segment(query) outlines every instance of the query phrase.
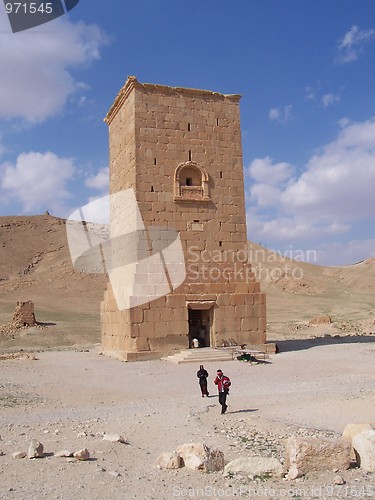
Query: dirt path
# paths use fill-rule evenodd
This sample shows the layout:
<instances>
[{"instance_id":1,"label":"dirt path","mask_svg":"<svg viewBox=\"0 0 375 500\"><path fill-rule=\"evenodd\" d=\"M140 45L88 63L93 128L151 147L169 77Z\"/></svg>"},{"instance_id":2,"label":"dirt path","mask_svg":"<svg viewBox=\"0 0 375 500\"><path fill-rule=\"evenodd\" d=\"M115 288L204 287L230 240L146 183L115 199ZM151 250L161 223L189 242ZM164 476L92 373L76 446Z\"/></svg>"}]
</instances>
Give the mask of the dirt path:
<instances>
[{"instance_id":1,"label":"dirt path","mask_svg":"<svg viewBox=\"0 0 375 500\"><path fill-rule=\"evenodd\" d=\"M226 461L245 455L283 456L283 440L294 432L303 435L339 435L346 423L375 422L375 343L362 340L362 344L335 343L323 345L311 340L293 344L284 344L285 351L271 358L268 364L250 365L234 361L220 364L220 368L233 379L228 413L221 417L212 378L219 365L207 363L211 398L201 398L195 373L199 367L191 364L175 365L160 361L136 363L123 363L97 355L93 352L46 352L38 354L38 361L22 360L1 361L0 406L0 450L5 453L0 458L0 498L102 499L133 498L152 499L200 497L215 498L237 496L272 498L271 489L281 497L286 489L306 489L301 498L336 498L327 493L335 475L332 471L293 481L274 478L263 482L242 477L226 478L221 473L203 474L185 470L169 471L158 470L155 466L156 458L161 451L171 451L185 442L203 442L223 451ZM340 473L347 481L338 498L360 496L360 487L367 486L371 497L375 497L375 477L355 469ZM12 452L26 450L31 437L41 440L49 457L35 460L12 458ZM88 447L92 457L91 461L70 463L51 454L63 449L77 450ZM122 434L128 438L130 445L102 441L103 432Z\"/></svg>"}]
</instances>

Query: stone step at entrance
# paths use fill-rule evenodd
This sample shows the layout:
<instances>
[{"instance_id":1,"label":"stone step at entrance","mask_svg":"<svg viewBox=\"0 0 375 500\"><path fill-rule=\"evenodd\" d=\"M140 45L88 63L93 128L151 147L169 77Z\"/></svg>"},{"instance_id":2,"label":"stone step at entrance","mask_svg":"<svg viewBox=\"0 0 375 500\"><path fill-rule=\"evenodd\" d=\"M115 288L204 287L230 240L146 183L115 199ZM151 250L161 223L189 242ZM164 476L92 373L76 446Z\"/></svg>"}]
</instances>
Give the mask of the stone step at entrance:
<instances>
[{"instance_id":1,"label":"stone step at entrance","mask_svg":"<svg viewBox=\"0 0 375 500\"><path fill-rule=\"evenodd\" d=\"M172 355L160 359L171 362L176 364L193 362L198 364L202 362L213 361L230 361L234 359L237 351L238 347L234 347L232 350L227 348L223 349L206 348L186 349Z\"/></svg>"}]
</instances>

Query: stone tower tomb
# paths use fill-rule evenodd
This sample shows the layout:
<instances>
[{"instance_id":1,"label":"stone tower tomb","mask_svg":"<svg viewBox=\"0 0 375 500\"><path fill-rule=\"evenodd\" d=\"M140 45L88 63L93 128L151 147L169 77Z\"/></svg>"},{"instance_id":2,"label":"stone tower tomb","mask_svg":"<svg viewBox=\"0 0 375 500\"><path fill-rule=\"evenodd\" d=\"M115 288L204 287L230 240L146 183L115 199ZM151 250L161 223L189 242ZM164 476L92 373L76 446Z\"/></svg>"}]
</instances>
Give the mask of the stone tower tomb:
<instances>
[{"instance_id":1,"label":"stone tower tomb","mask_svg":"<svg viewBox=\"0 0 375 500\"><path fill-rule=\"evenodd\" d=\"M137 207L145 228L161 227L177 230L182 245L186 278L180 285L168 293L147 302L122 309L118 307L113 290L113 280L108 284L101 307L102 347L104 353L127 361L157 358L191 346L193 338L197 338L201 346L219 347L234 340L237 344L260 345L266 342L266 314L265 295L261 293L247 258L247 238L239 106L240 96L223 94L211 91L139 83L135 77L129 77L117 96L105 119L109 127L111 213L111 238L117 236L128 219L127 209L114 194L127 190L134 191ZM136 265L138 274L143 267L143 281L151 288L158 277L140 261Z\"/></svg>"}]
</instances>

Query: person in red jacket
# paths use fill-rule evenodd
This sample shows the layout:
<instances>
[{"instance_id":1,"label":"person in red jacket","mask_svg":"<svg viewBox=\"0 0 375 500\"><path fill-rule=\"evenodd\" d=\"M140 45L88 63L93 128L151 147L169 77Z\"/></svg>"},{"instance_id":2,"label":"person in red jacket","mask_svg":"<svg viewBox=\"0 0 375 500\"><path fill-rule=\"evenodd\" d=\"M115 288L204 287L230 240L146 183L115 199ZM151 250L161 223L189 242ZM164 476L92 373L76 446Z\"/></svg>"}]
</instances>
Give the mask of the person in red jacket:
<instances>
[{"instance_id":1,"label":"person in red jacket","mask_svg":"<svg viewBox=\"0 0 375 500\"><path fill-rule=\"evenodd\" d=\"M221 369L217 370L217 376L215 380L214 379L214 384L218 386L219 396L219 403L221 404L222 408L221 414L225 413L227 409L226 400L227 396L229 393L229 388L231 384L229 377L225 376L222 371Z\"/></svg>"}]
</instances>

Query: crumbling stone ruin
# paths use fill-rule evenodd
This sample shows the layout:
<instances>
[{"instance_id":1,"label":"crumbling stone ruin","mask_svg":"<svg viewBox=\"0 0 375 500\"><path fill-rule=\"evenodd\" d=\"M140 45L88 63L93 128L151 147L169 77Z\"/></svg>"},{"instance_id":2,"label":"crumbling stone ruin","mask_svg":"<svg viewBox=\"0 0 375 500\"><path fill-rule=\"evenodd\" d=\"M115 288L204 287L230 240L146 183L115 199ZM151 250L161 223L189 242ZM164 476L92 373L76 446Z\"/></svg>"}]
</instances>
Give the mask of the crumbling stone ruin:
<instances>
[{"instance_id":1,"label":"crumbling stone ruin","mask_svg":"<svg viewBox=\"0 0 375 500\"><path fill-rule=\"evenodd\" d=\"M200 347L220 347L233 338L237 345L264 345L266 341L266 308L265 297L256 281L248 259L246 217L239 105L240 96L204 90L139 83L135 77L129 77L117 96L105 119L109 129L111 214L111 236L114 240L127 232L128 222L133 214L113 195L125 190L133 190L145 228L165 227L178 231L184 254L186 277L184 282L161 297L155 298L158 274L147 271L146 259L134 263L136 279L127 285L129 290L147 290L147 296L153 297L146 303L121 310L117 303L111 277L101 307L102 341L103 353L125 360L154 359L192 346L193 340L198 339ZM117 281L120 288L128 276L124 273Z\"/></svg>"},{"instance_id":2,"label":"crumbling stone ruin","mask_svg":"<svg viewBox=\"0 0 375 500\"><path fill-rule=\"evenodd\" d=\"M0 333L11 333L20 328L29 327L37 325L34 310L34 303L31 301L17 301L16 307L13 316L11 323L0 325Z\"/></svg>"},{"instance_id":3,"label":"crumbling stone ruin","mask_svg":"<svg viewBox=\"0 0 375 500\"><path fill-rule=\"evenodd\" d=\"M34 303L31 301L18 301L13 315L12 323L16 325L25 326L29 326L27 327L33 326L37 324L34 312Z\"/></svg>"}]
</instances>

